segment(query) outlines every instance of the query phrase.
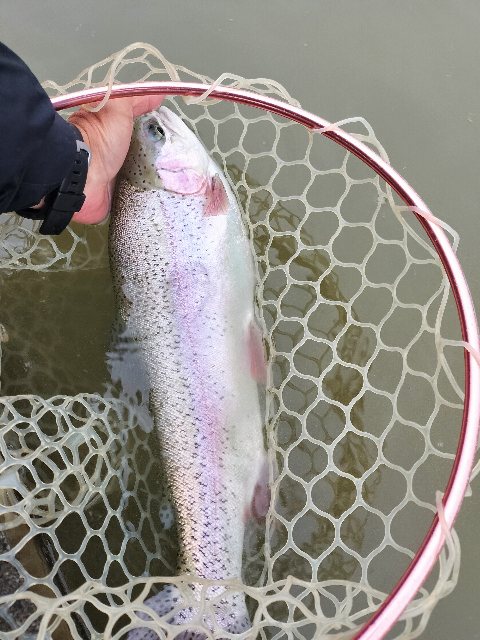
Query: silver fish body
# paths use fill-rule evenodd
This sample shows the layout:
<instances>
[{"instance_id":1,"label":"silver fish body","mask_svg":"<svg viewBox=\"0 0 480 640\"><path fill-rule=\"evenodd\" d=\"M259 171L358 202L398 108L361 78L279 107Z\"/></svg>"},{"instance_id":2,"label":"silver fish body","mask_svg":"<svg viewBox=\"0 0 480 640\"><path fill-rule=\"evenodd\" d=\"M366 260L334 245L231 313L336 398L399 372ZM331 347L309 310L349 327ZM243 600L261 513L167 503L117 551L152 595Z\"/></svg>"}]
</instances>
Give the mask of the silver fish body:
<instances>
[{"instance_id":1,"label":"silver fish body","mask_svg":"<svg viewBox=\"0 0 480 640\"><path fill-rule=\"evenodd\" d=\"M138 342L150 389L150 404L161 445L162 459L176 516L179 545L178 572L210 580L241 579L245 518L250 511L256 485L261 478L265 459L257 382L252 375L252 336L254 332L254 275L252 257L237 202L226 181L203 147L194 147L196 175L205 172L207 182L213 180L215 190L224 188L228 200L208 206L213 190L206 187L206 193L178 193L164 188L171 176L164 181L158 178L163 150L170 143L168 158L175 157L175 143L180 140L182 152L187 157L191 132L169 109L161 108L158 113L143 117L136 126L131 149L116 188L110 230L110 251L118 308L127 333ZM216 622L232 633L244 631L249 625L243 594L234 594L227 599ZM152 144L147 130L155 120L166 138L170 130L171 138L162 144ZM130 639L153 637L130 632ZM185 612L174 621L184 622L190 614ZM157 612L165 609L157 600Z\"/></svg>"}]
</instances>

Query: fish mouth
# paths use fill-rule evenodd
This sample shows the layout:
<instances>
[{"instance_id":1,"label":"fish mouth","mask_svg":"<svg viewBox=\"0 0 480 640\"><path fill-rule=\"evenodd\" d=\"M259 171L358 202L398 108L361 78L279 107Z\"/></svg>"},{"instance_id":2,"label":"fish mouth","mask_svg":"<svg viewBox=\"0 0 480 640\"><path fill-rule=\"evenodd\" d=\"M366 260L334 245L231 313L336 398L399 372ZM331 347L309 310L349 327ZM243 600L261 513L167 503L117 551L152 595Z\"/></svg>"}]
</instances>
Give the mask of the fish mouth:
<instances>
[{"instance_id":1,"label":"fish mouth","mask_svg":"<svg viewBox=\"0 0 480 640\"><path fill-rule=\"evenodd\" d=\"M185 171L185 168L170 168L161 164L162 163L158 163L155 168L157 169L157 173L160 171L166 171L170 173L176 174Z\"/></svg>"},{"instance_id":2,"label":"fish mouth","mask_svg":"<svg viewBox=\"0 0 480 640\"><path fill-rule=\"evenodd\" d=\"M192 135L197 136L190 122L185 120L167 107L162 106L157 109L140 117L143 126L151 120L153 121L161 127L166 129L165 133L174 133L178 135L184 134L183 127L185 127Z\"/></svg>"},{"instance_id":3,"label":"fish mouth","mask_svg":"<svg viewBox=\"0 0 480 640\"><path fill-rule=\"evenodd\" d=\"M160 118L163 123L174 133L182 136L185 132L181 130L185 127L192 134L196 137L197 135L190 122L186 120L176 113L167 107L161 106L156 112Z\"/></svg>"},{"instance_id":4,"label":"fish mouth","mask_svg":"<svg viewBox=\"0 0 480 640\"><path fill-rule=\"evenodd\" d=\"M173 132L181 135L182 131L178 126L179 123L184 124L183 120L172 111L166 107L161 106L156 113L154 112L160 123L165 125Z\"/></svg>"}]
</instances>

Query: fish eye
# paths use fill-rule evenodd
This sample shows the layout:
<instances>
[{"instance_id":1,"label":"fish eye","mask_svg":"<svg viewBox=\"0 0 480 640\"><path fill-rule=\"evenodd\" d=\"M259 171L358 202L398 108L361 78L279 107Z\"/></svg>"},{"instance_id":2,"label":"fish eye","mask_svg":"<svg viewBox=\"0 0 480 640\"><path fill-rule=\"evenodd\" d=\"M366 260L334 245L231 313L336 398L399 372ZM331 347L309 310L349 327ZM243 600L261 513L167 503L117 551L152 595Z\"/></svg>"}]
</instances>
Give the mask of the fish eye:
<instances>
[{"instance_id":1,"label":"fish eye","mask_svg":"<svg viewBox=\"0 0 480 640\"><path fill-rule=\"evenodd\" d=\"M155 140L159 141L165 138L165 131L156 120L151 120L146 126L147 131L150 136Z\"/></svg>"}]
</instances>

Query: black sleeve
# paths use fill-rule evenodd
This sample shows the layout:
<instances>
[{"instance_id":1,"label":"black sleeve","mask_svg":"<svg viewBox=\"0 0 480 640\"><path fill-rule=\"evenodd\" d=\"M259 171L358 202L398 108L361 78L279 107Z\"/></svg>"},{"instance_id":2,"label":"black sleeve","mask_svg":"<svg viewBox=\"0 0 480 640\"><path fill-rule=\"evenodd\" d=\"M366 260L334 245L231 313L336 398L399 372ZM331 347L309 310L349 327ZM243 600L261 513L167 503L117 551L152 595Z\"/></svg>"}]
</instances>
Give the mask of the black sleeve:
<instances>
[{"instance_id":1,"label":"black sleeve","mask_svg":"<svg viewBox=\"0 0 480 640\"><path fill-rule=\"evenodd\" d=\"M46 195L58 188L67 172L72 165L76 150L76 135L72 126L56 113L48 96L32 73L19 57L0 42L0 212L13 211L27 208L36 204Z\"/></svg>"}]
</instances>

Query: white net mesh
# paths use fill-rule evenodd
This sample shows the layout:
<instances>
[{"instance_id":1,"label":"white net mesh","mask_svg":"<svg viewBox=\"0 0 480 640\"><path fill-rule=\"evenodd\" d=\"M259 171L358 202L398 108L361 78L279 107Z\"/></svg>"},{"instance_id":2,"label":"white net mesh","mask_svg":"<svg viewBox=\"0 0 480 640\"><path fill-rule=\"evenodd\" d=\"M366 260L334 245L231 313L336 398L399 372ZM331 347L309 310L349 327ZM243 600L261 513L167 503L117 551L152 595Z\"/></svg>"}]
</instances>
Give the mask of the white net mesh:
<instances>
[{"instance_id":1,"label":"white net mesh","mask_svg":"<svg viewBox=\"0 0 480 640\"><path fill-rule=\"evenodd\" d=\"M38 222L31 220L22 219L15 215L3 213L0 217L0 264L2 269L17 270L29 269L37 271L64 270L86 268L94 268L100 264L101 257L105 252L105 243L101 225L83 228L78 225L70 225L59 239L37 234Z\"/></svg>"},{"instance_id":2,"label":"white net mesh","mask_svg":"<svg viewBox=\"0 0 480 640\"><path fill-rule=\"evenodd\" d=\"M237 104L213 101L194 104L174 99L172 106L188 119L228 177L243 208L256 261L258 310L269 358L270 378L266 396L267 436L274 495L265 526L251 524L246 533L243 584L225 584L226 588L245 591L253 625L245 637L282 638L352 637L393 588L417 550L437 510L435 493L445 487L454 457L463 410L463 352L458 347L459 327L441 264L412 215L401 211L387 186L360 161L325 138L277 116ZM35 235L35 224L6 214L0 218L1 319L10 340L4 342L0 415L0 631L3 638L126 638L129 629L152 629L150 637L175 637L180 629L168 624L172 612L156 615L142 602L163 585L176 584L187 602L195 597L186 578L174 575L176 541L150 418L143 406L126 404L105 390L105 376L96 382L65 351L64 334L36 329L30 310L45 286L45 325L54 325L59 304L75 304L66 291L89 288L88 267L103 273L97 295L107 298L106 227L76 227L56 239ZM114 82L149 80L212 80L171 64L149 45L134 45L85 71L65 87L46 82L53 95ZM390 635L409 639L420 635L436 602L454 588L459 570L459 543L453 532L435 570ZM287 92L275 82L224 76L236 85L293 102ZM212 617L215 601L206 598L196 622L208 637L232 637L225 630L203 624ZM356 119L348 126L386 158L367 121ZM108 345L99 343L97 351L104 355Z\"/></svg>"}]
</instances>

